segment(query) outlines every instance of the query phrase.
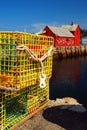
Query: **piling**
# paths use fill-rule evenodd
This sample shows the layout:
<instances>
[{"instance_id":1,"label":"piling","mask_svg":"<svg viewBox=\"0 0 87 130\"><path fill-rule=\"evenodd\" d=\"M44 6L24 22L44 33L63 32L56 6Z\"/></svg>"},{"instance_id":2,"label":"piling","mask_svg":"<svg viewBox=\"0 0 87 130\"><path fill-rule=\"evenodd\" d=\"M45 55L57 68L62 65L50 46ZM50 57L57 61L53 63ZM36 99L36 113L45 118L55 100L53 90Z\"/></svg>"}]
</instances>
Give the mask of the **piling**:
<instances>
[{"instance_id":1,"label":"piling","mask_svg":"<svg viewBox=\"0 0 87 130\"><path fill-rule=\"evenodd\" d=\"M87 44L83 45L77 46L69 46L61 47L63 46L57 47L55 47L55 50L53 54L54 59L61 58L69 58L74 57L83 56L87 55Z\"/></svg>"}]
</instances>

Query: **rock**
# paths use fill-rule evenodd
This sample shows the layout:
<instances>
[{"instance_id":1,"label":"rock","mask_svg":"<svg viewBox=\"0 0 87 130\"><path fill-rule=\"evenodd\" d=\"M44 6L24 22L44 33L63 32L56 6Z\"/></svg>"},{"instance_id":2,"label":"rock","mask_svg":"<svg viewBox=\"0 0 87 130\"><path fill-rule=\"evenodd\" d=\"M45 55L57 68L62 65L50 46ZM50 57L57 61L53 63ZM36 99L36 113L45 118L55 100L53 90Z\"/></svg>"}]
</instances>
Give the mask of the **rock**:
<instances>
[{"instance_id":1,"label":"rock","mask_svg":"<svg viewBox=\"0 0 87 130\"><path fill-rule=\"evenodd\" d=\"M60 109L66 109L77 112L86 112L87 110L86 108L75 99L71 97L66 97L62 98L58 98L55 100L50 101L50 103L49 107L55 106L59 106Z\"/></svg>"}]
</instances>

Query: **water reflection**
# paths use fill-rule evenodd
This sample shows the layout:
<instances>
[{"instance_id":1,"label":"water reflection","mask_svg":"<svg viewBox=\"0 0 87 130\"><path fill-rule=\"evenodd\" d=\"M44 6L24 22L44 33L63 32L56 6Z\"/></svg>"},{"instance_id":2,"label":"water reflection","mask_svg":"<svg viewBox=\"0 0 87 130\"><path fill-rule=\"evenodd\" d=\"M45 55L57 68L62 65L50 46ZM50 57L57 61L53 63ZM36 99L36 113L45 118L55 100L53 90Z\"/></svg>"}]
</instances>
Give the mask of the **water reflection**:
<instances>
[{"instance_id":1,"label":"water reflection","mask_svg":"<svg viewBox=\"0 0 87 130\"><path fill-rule=\"evenodd\" d=\"M55 60L53 62L53 69L52 76L50 80L50 99L55 99L59 97L72 96L70 97L76 98L79 102L85 104L83 105L87 107L87 101L86 103L87 95L87 56L85 57L81 57L69 59Z\"/></svg>"}]
</instances>

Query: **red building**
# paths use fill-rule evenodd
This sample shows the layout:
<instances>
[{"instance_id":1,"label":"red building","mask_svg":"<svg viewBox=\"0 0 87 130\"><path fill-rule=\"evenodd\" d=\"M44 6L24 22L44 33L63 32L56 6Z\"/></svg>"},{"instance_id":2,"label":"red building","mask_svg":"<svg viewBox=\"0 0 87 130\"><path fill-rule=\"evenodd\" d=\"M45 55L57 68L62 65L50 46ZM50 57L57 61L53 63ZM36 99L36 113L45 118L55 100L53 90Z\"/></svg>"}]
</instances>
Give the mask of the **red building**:
<instances>
[{"instance_id":1,"label":"red building","mask_svg":"<svg viewBox=\"0 0 87 130\"><path fill-rule=\"evenodd\" d=\"M79 25L73 24L71 25L64 25L61 27L47 26L43 29L42 34L45 35L54 37L54 46L79 46L80 44L80 29Z\"/></svg>"},{"instance_id":2,"label":"red building","mask_svg":"<svg viewBox=\"0 0 87 130\"><path fill-rule=\"evenodd\" d=\"M71 25L64 25L61 27L68 29L74 36L74 40L75 46L79 46L80 44L80 26L78 24L74 24L73 21Z\"/></svg>"}]
</instances>

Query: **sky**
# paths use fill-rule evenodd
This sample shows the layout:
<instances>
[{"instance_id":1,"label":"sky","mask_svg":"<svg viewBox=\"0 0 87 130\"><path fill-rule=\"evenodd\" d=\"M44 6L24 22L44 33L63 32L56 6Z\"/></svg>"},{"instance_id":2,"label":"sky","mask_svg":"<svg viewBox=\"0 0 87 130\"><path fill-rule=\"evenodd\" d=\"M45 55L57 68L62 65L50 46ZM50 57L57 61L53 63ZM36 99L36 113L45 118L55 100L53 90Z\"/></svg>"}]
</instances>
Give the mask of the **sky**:
<instances>
[{"instance_id":1,"label":"sky","mask_svg":"<svg viewBox=\"0 0 87 130\"><path fill-rule=\"evenodd\" d=\"M40 31L47 25L55 26L59 26L69 24L71 24L73 21L75 24L79 24L80 28L83 29L87 29L87 0L1 0L0 3L0 30L11 31L26 31L32 33L36 33Z\"/></svg>"}]
</instances>

